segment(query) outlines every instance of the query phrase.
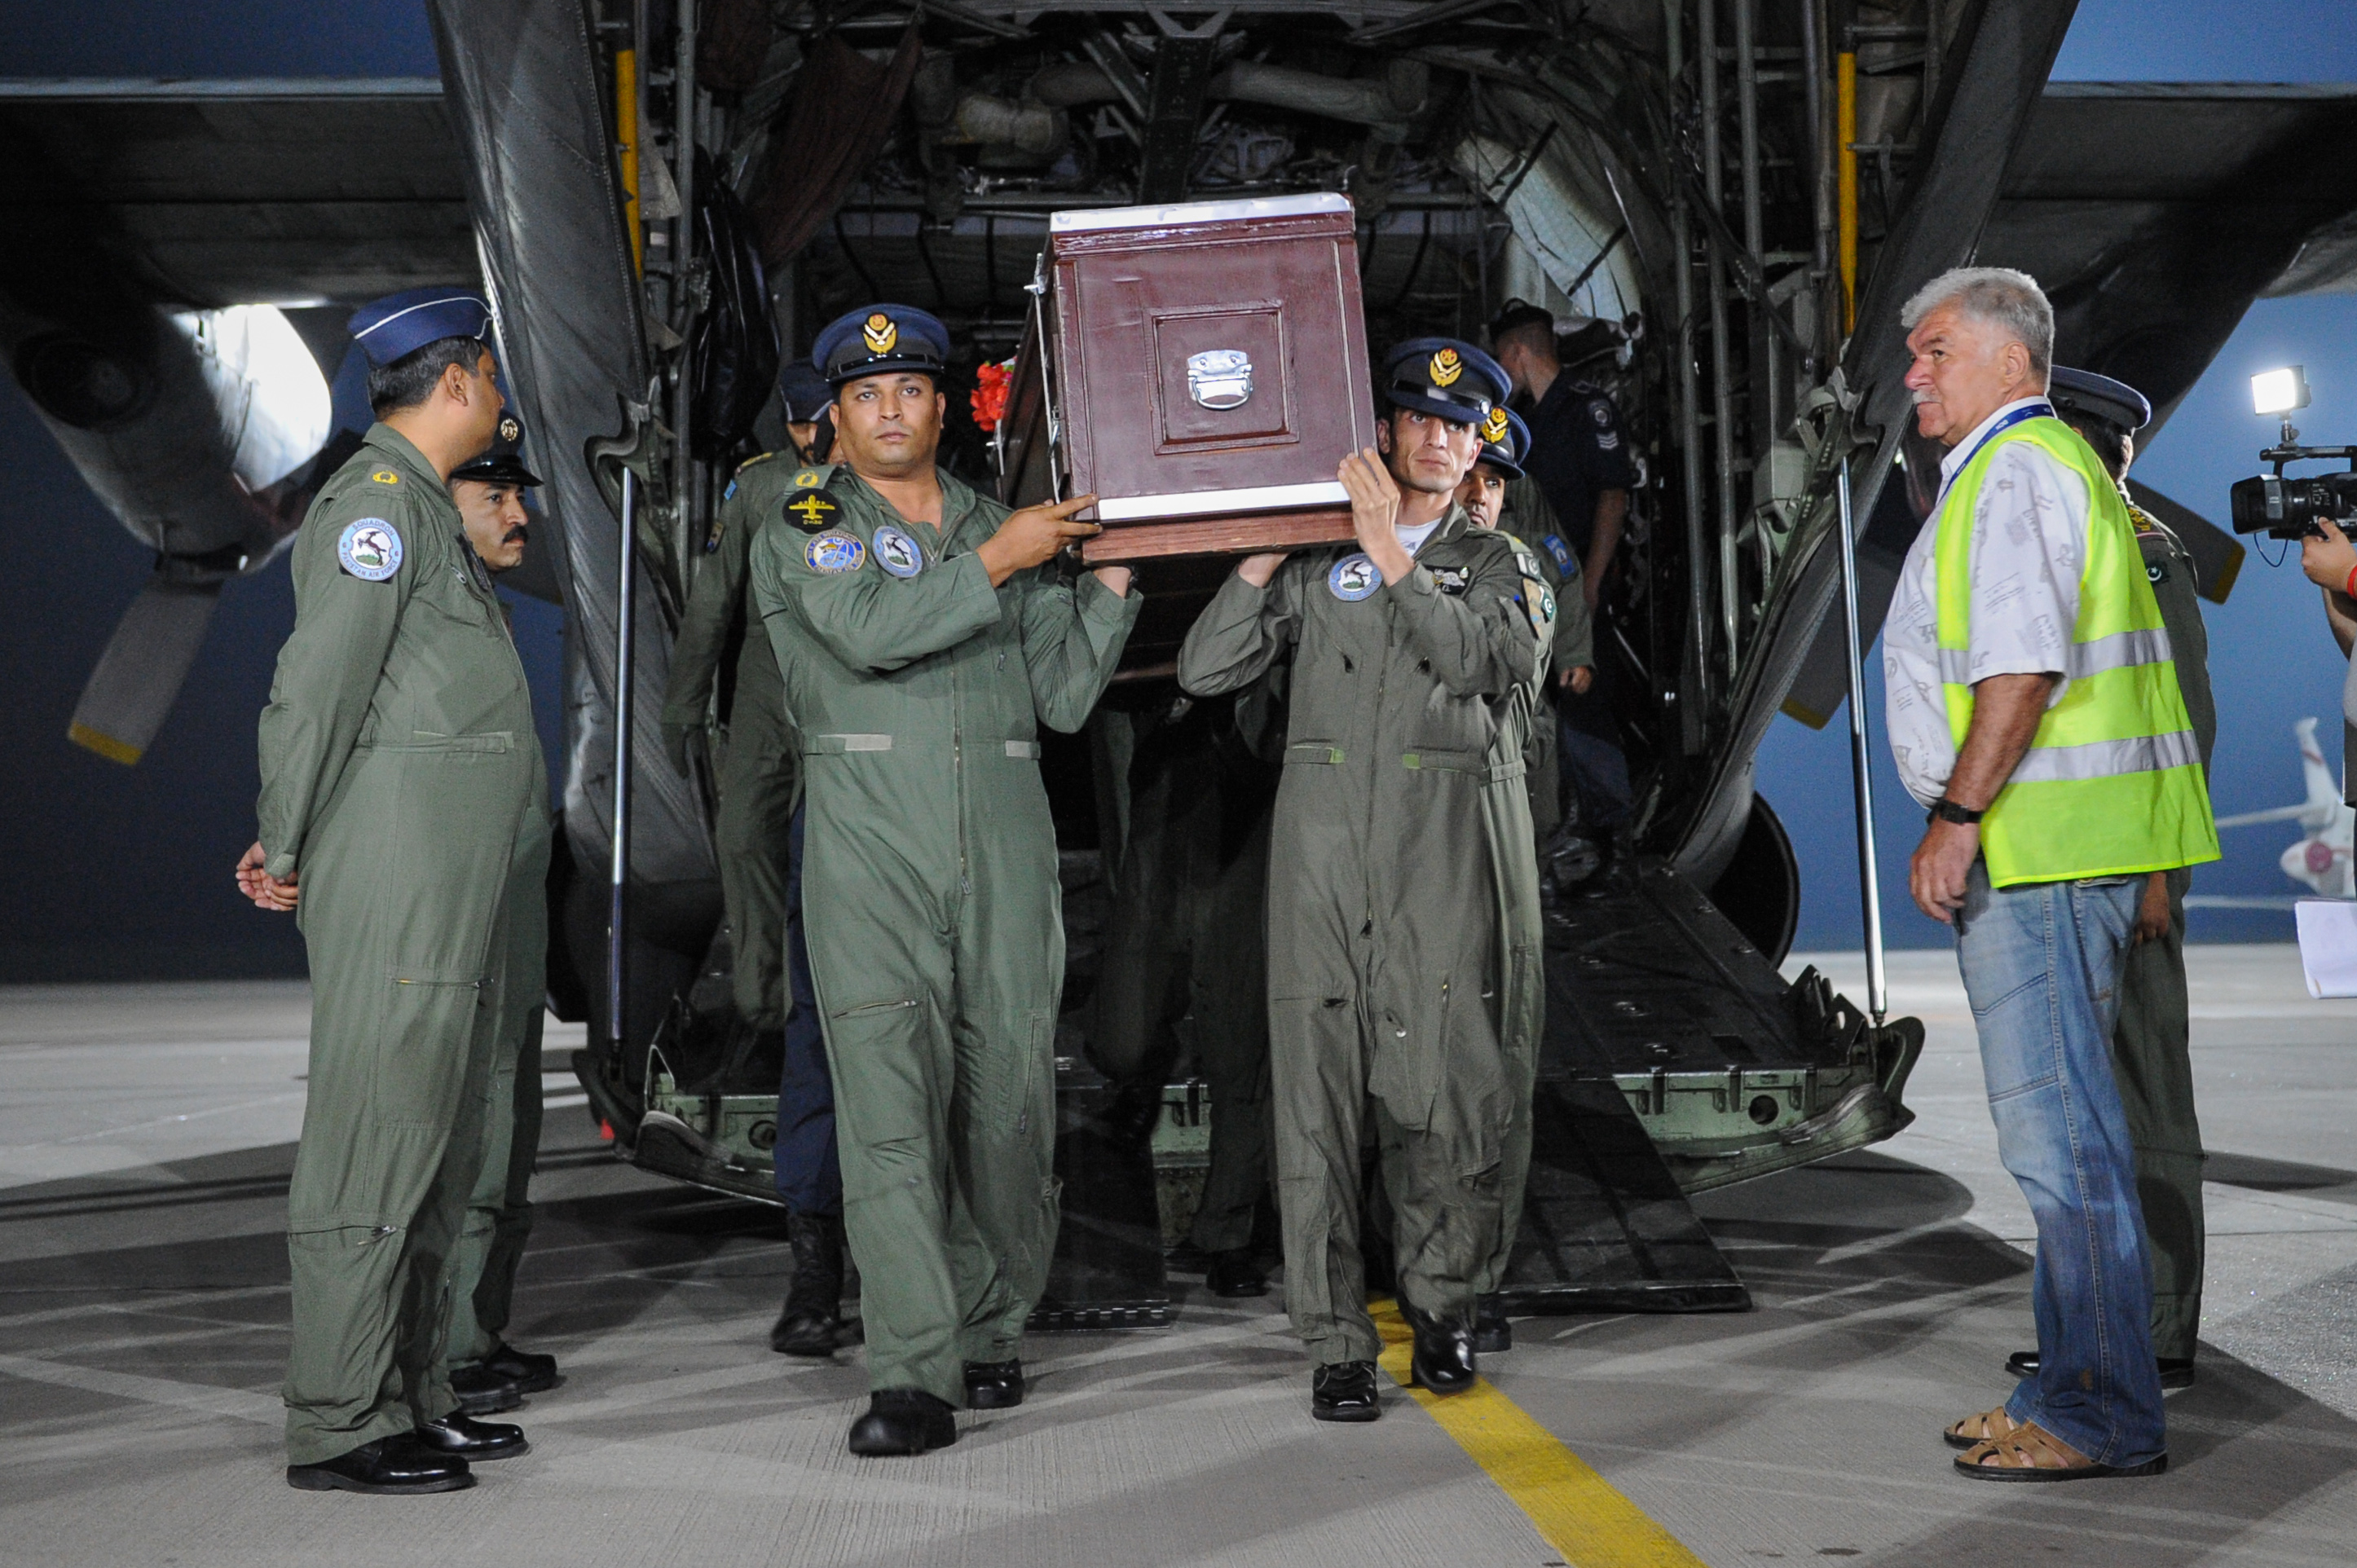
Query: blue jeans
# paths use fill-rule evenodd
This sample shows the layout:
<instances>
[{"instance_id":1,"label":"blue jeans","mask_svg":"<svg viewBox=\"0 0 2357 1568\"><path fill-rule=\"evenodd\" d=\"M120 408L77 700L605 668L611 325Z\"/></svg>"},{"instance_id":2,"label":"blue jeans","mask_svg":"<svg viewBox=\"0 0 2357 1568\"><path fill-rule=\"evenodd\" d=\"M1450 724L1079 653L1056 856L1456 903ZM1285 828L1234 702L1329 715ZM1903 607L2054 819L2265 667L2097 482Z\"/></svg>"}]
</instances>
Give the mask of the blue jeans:
<instances>
[{"instance_id":1,"label":"blue jeans","mask_svg":"<svg viewBox=\"0 0 2357 1568\"><path fill-rule=\"evenodd\" d=\"M1984 862L1975 862L1956 929L1960 967L1976 1024L2000 1157L2021 1187L2038 1228L2032 1300L2041 1359L2038 1375L2021 1381L2005 1408L2014 1421L2037 1424L2099 1464L2130 1467L2165 1452L2164 1415L2150 1333L2151 1283L2131 1137L2109 1058L2119 979L2143 882L2141 876L1991 887Z\"/></svg>"},{"instance_id":2,"label":"blue jeans","mask_svg":"<svg viewBox=\"0 0 2357 1568\"><path fill-rule=\"evenodd\" d=\"M784 1027L785 1046L773 1158L775 1187L791 1212L810 1216L839 1216L843 1204L832 1084L807 951L802 896L803 812L798 807L791 822L790 867L787 886L787 961L791 1005Z\"/></svg>"}]
</instances>

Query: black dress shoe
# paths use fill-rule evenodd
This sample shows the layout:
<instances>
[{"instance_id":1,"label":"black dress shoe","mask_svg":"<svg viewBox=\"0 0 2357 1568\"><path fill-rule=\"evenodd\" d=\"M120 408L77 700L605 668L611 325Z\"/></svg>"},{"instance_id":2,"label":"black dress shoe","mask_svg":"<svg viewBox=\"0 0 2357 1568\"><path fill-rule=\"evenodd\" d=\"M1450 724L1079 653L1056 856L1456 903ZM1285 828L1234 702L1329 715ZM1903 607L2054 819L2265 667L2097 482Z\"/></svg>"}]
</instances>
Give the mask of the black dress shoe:
<instances>
[{"instance_id":1,"label":"black dress shoe","mask_svg":"<svg viewBox=\"0 0 2357 1568\"><path fill-rule=\"evenodd\" d=\"M1470 1389L1479 1378L1470 1326L1452 1317L1430 1316L1402 1303L1402 1311L1414 1334L1411 1370L1414 1383L1439 1395L1456 1394Z\"/></svg>"},{"instance_id":2,"label":"black dress shoe","mask_svg":"<svg viewBox=\"0 0 2357 1568\"><path fill-rule=\"evenodd\" d=\"M861 1456L916 1455L955 1444L958 1435L952 1409L946 1402L915 1389L889 1389L874 1391L869 1411L852 1424L848 1439L849 1452Z\"/></svg>"},{"instance_id":3,"label":"black dress shoe","mask_svg":"<svg viewBox=\"0 0 2357 1568\"><path fill-rule=\"evenodd\" d=\"M464 1413L474 1416L494 1414L516 1409L523 1403L522 1391L514 1380L484 1365L452 1369L449 1382Z\"/></svg>"},{"instance_id":4,"label":"black dress shoe","mask_svg":"<svg viewBox=\"0 0 2357 1568\"><path fill-rule=\"evenodd\" d=\"M429 1450L471 1462L480 1462L521 1456L531 1449L519 1425L478 1421L461 1412L455 1412L438 1421L423 1423L414 1430L418 1443Z\"/></svg>"},{"instance_id":5,"label":"black dress shoe","mask_svg":"<svg viewBox=\"0 0 2357 1568\"><path fill-rule=\"evenodd\" d=\"M2195 1362L2192 1358L2156 1358L2160 1386L2165 1391L2190 1388L2196 1380ZM2015 1352L2006 1362L2006 1371L2012 1376L2025 1379L2036 1376L2040 1365L2040 1353L2036 1350Z\"/></svg>"},{"instance_id":6,"label":"black dress shoe","mask_svg":"<svg viewBox=\"0 0 2357 1568\"><path fill-rule=\"evenodd\" d=\"M559 1381L557 1361L553 1355L524 1352L502 1342L495 1342L494 1350L479 1364L485 1369L513 1383L521 1393L543 1392L554 1389Z\"/></svg>"},{"instance_id":7,"label":"black dress shoe","mask_svg":"<svg viewBox=\"0 0 2357 1568\"><path fill-rule=\"evenodd\" d=\"M1012 1409L1022 1404L1027 1389L1019 1359L1001 1362L965 1362L963 1368L963 1378L969 1409Z\"/></svg>"},{"instance_id":8,"label":"black dress shoe","mask_svg":"<svg viewBox=\"0 0 2357 1568\"><path fill-rule=\"evenodd\" d=\"M1512 1348L1512 1332L1500 1295L1490 1294L1479 1297L1472 1334L1472 1348L1478 1355L1502 1354Z\"/></svg>"},{"instance_id":9,"label":"black dress shoe","mask_svg":"<svg viewBox=\"0 0 2357 1568\"><path fill-rule=\"evenodd\" d=\"M771 1348L780 1353L813 1359L829 1359L838 1347L842 1327L840 1310L845 1268L845 1234L841 1217L789 1213L788 1227L794 1264L792 1281L779 1318L770 1334Z\"/></svg>"},{"instance_id":10,"label":"black dress shoe","mask_svg":"<svg viewBox=\"0 0 2357 1568\"><path fill-rule=\"evenodd\" d=\"M1222 1251L1210 1254L1205 1274L1207 1287L1213 1295L1230 1299L1265 1296L1268 1289L1268 1278L1254 1265L1249 1247Z\"/></svg>"},{"instance_id":11,"label":"black dress shoe","mask_svg":"<svg viewBox=\"0 0 2357 1568\"><path fill-rule=\"evenodd\" d=\"M424 1448L412 1434L404 1434L374 1440L327 1461L286 1467L287 1483L294 1488L317 1491L341 1490L381 1495L421 1494L465 1489L476 1484L466 1459Z\"/></svg>"},{"instance_id":12,"label":"black dress shoe","mask_svg":"<svg viewBox=\"0 0 2357 1568\"><path fill-rule=\"evenodd\" d=\"M1312 1375L1312 1414L1315 1419L1327 1422L1364 1423L1378 1420L1382 1414L1373 1361L1358 1360L1316 1367Z\"/></svg>"}]
</instances>

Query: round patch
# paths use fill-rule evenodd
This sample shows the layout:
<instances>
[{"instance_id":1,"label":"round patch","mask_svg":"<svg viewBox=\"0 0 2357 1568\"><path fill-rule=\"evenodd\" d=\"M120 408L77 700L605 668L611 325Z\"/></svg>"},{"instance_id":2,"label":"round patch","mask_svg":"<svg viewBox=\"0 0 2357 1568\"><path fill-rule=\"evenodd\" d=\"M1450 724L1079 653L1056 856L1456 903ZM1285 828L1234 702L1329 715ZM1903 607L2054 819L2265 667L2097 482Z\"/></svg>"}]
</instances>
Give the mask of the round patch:
<instances>
[{"instance_id":1,"label":"round patch","mask_svg":"<svg viewBox=\"0 0 2357 1568\"><path fill-rule=\"evenodd\" d=\"M512 416L502 416L498 426L498 436L500 440L511 446L520 442L522 435L522 428L519 421Z\"/></svg>"},{"instance_id":2,"label":"round patch","mask_svg":"<svg viewBox=\"0 0 2357 1568\"><path fill-rule=\"evenodd\" d=\"M783 504L784 521L807 534L820 534L835 526L840 519L840 506L823 489L797 495Z\"/></svg>"},{"instance_id":3,"label":"round patch","mask_svg":"<svg viewBox=\"0 0 2357 1568\"><path fill-rule=\"evenodd\" d=\"M858 570L866 557L866 547L854 536L839 532L828 532L811 539L805 549L805 561L812 569L826 574L845 574Z\"/></svg>"},{"instance_id":4,"label":"round patch","mask_svg":"<svg viewBox=\"0 0 2357 1568\"><path fill-rule=\"evenodd\" d=\"M1609 429L1612 424L1612 412L1609 404L1602 401L1598 401L1590 405L1591 416L1599 428Z\"/></svg>"},{"instance_id":5,"label":"round patch","mask_svg":"<svg viewBox=\"0 0 2357 1568\"><path fill-rule=\"evenodd\" d=\"M876 529L871 543L877 563L887 573L902 579L913 578L923 570L925 563L921 549L915 539L896 524L887 523Z\"/></svg>"},{"instance_id":6,"label":"round patch","mask_svg":"<svg viewBox=\"0 0 2357 1568\"><path fill-rule=\"evenodd\" d=\"M1371 596L1382 585L1381 574L1367 554L1362 553L1352 554L1335 563L1329 572L1328 580L1329 590L1336 598L1349 602L1361 601Z\"/></svg>"},{"instance_id":7,"label":"round patch","mask_svg":"<svg viewBox=\"0 0 2357 1568\"><path fill-rule=\"evenodd\" d=\"M349 524L339 538L338 550L339 563L346 573L367 582L382 582L393 576L403 561L404 543L391 523L382 519L364 518Z\"/></svg>"}]
</instances>

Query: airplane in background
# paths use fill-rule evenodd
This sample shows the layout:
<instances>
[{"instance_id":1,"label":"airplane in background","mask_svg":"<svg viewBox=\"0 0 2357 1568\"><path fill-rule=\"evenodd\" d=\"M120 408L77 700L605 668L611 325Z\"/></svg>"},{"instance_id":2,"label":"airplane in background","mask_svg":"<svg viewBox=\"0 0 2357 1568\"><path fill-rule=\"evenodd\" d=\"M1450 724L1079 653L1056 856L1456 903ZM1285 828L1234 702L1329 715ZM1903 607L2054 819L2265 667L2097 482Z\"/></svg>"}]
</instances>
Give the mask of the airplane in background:
<instances>
[{"instance_id":1,"label":"airplane in background","mask_svg":"<svg viewBox=\"0 0 2357 1568\"><path fill-rule=\"evenodd\" d=\"M188 597L178 620L132 609L86 692L75 738L133 762L180 688L219 582L269 561L334 452L317 391L345 370L349 308L399 286L458 282L488 290L551 524L527 563L566 612L565 777L549 992L562 1013L592 1024L576 1071L629 1156L681 1179L770 1202L774 1068L679 1071L726 989L708 800L663 764L656 728L673 623L742 432L716 431L705 397L736 371L716 314L763 290L775 347L801 350L818 322L884 295L946 320L962 372L1015 349L1050 212L1331 191L1352 202L1371 339L1476 334L1510 296L1546 306L1566 328L1567 369L1615 395L1649 478L1634 497L1613 615L1599 631L1641 792L1641 873L1552 925L1544 1162L1593 1202L1556 1240L1668 1218L1617 1257L1671 1258L1700 1231L1677 1197L1889 1137L1921 1026L1870 1017L1816 977L1780 975L1798 918L1798 866L1772 808L1753 790L1754 754L1778 712L1822 725L1847 698L1838 524L1856 539L1862 641L1870 643L1929 499L1895 476L1909 435L1900 303L1940 270L1971 262L2022 266L2056 303L2059 358L2137 384L2166 420L2257 295L2340 289L2357 274L2357 167L2341 152L2357 90L2224 84L2047 84L2072 0L1240 0L1220 6L1040 0L518 0L495 7L428 0L442 75L415 82L0 82L0 354L92 488L159 556L154 596ZM1068 924L1090 908L1099 837L1085 743L1052 739L1042 762L1068 862ZM626 1005L608 1016L605 866L620 795L630 795ZM2241 547L2190 509L2137 490L2191 546L2213 597L2231 586ZM1152 680L1192 614L1186 594L1157 590L1130 648L1131 679ZM1079 1057L1096 942L1077 933L1059 1056ZM1607 1283L1725 1305L1728 1272L1704 1281ZM618 625L626 570L645 619L626 660ZM617 468L637 475L635 532L623 539ZM987 462L967 426L959 460ZM289 332L314 363L285 364Z\"/></svg>"},{"instance_id":2,"label":"airplane in background","mask_svg":"<svg viewBox=\"0 0 2357 1568\"><path fill-rule=\"evenodd\" d=\"M2286 875L2327 897L2346 898L2357 895L2357 865L2352 865L2352 844L2357 844L2357 810L2347 804L2316 739L2319 718L2304 717L2294 725L2308 797L2299 804L2219 817L2215 825L2225 829L2280 822L2298 822L2305 831L2305 836L2284 850L2278 863ZM2297 900L2289 897L2237 899L2212 896L2188 897L2188 907L2287 908Z\"/></svg>"}]
</instances>

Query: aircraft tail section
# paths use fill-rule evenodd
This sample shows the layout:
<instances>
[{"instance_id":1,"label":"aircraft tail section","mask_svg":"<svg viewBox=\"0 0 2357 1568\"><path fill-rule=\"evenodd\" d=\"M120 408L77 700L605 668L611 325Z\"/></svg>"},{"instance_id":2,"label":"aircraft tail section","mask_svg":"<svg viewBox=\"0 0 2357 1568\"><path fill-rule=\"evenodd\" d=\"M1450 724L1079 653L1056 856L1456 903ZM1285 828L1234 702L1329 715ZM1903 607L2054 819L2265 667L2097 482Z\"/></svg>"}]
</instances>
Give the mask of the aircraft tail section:
<instances>
[{"instance_id":1,"label":"aircraft tail section","mask_svg":"<svg viewBox=\"0 0 2357 1568\"><path fill-rule=\"evenodd\" d=\"M2305 717L2296 726L2307 794L2305 806L2319 819L2311 826L2320 829L2342 806L2342 793L2323 756L2315 734L2319 721L2314 717Z\"/></svg>"}]
</instances>

